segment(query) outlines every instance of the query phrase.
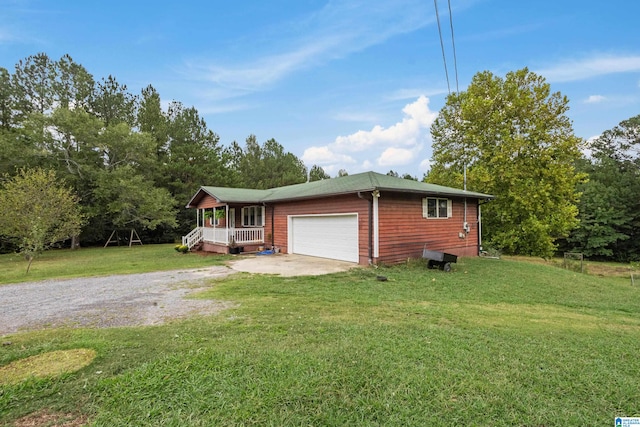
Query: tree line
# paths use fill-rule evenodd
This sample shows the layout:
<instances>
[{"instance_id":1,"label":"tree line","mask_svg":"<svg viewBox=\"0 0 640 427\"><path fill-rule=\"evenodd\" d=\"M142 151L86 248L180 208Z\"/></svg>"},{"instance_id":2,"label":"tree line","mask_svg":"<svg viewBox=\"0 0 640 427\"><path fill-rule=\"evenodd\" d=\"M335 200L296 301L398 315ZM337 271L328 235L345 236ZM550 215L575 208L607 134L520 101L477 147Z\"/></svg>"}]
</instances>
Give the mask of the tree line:
<instances>
[{"instance_id":1,"label":"tree line","mask_svg":"<svg viewBox=\"0 0 640 427\"><path fill-rule=\"evenodd\" d=\"M331 178L316 164L308 170L302 162L273 138L261 143L251 134L242 145L234 141L225 147L195 109L173 100L163 109L160 95L151 84L134 95L112 75L98 80L67 54L55 61L42 52L19 61L12 72L0 67L0 177L5 211L20 198L13 194L26 185L35 188L42 179L59 179L72 193L82 221L73 222L74 244L101 245L114 230L135 228L146 242L171 242L194 227L195 212L182 208L201 184L261 189ZM483 206L484 243L507 253L548 257L559 251L579 251L592 258L631 261L640 260L640 115L624 121L591 142L575 137L568 115L569 100L559 92L553 92L544 78L524 68L501 77L487 71L476 73L466 91L450 94L431 128L433 143L432 167L423 181L492 194L497 198ZM5 215L0 224L0 250L14 250L17 241L8 237L8 219L17 216ZM27 197L37 201L44 190ZM400 173L390 170L387 175L401 177ZM347 170L340 170L338 176L348 176ZM406 173L404 179L417 179Z\"/></svg>"},{"instance_id":2,"label":"tree line","mask_svg":"<svg viewBox=\"0 0 640 427\"><path fill-rule=\"evenodd\" d=\"M623 121L597 138L587 144L589 155L578 159L577 169L588 175L588 180L577 187L581 195L578 205L578 216L579 224L570 234L567 239L560 242L560 249L579 251L592 258L626 262L633 261L640 261L640 114Z\"/></svg>"},{"instance_id":3,"label":"tree line","mask_svg":"<svg viewBox=\"0 0 640 427\"><path fill-rule=\"evenodd\" d=\"M525 68L500 77L488 71L477 73L466 91L451 94L431 128L433 142L433 164L424 181L461 187L466 179L467 189L495 195L496 199L482 206L483 230L486 244L506 253L549 257L560 251L576 251L595 259L605 259L628 262L640 260L640 115L627 120L592 141L585 141L575 136L568 116L569 100L559 92L553 92L544 78Z\"/></svg>"},{"instance_id":4,"label":"tree line","mask_svg":"<svg viewBox=\"0 0 640 427\"><path fill-rule=\"evenodd\" d=\"M112 75L96 80L90 72L67 55L53 61L43 52L18 61L13 72L0 67L0 175L5 183L23 170L36 168L51 171L75 192L85 221L81 231L74 240L85 245L103 244L113 230L135 228L148 242L171 242L191 229L195 222L195 213L182 207L201 185L265 188L305 182L309 175L312 180L329 178L322 169L314 165L309 172L302 161L273 139L260 144L254 135L250 135L243 146L234 141L227 146L223 146L218 135L209 128L196 109L173 100L163 109L159 92L150 84L138 94L132 93ZM3 250L13 249L13 241L5 236L1 240Z\"/></svg>"}]
</instances>

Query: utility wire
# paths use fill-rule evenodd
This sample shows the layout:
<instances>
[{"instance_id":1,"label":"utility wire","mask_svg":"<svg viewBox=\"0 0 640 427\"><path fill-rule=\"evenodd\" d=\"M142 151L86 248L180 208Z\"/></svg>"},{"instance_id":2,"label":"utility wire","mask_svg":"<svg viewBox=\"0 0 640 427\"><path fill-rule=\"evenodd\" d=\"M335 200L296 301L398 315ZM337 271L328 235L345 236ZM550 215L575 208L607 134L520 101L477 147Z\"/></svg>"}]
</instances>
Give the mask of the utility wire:
<instances>
[{"instance_id":1,"label":"utility wire","mask_svg":"<svg viewBox=\"0 0 640 427\"><path fill-rule=\"evenodd\" d=\"M453 50L454 68L455 71L456 89L457 94L459 91L458 77L457 60L455 44L453 24L452 17L451 2L452 1L448 0L448 6L450 22L451 36L451 38Z\"/></svg>"},{"instance_id":2,"label":"utility wire","mask_svg":"<svg viewBox=\"0 0 640 427\"><path fill-rule=\"evenodd\" d=\"M437 22L440 41L445 71L446 81L447 81L448 93L450 94L451 92L447 67L445 51L442 34L439 16L437 2L437 0L434 0L434 4L435 8Z\"/></svg>"}]
</instances>

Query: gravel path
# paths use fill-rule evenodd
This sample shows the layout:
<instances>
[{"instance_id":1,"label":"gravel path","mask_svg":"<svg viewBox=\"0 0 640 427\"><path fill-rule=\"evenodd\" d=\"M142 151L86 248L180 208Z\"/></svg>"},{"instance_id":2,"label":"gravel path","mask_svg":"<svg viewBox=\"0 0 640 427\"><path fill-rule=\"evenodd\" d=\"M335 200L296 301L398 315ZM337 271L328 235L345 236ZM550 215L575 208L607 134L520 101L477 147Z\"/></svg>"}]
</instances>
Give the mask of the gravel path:
<instances>
[{"instance_id":1,"label":"gravel path","mask_svg":"<svg viewBox=\"0 0 640 427\"><path fill-rule=\"evenodd\" d=\"M206 279L221 278L234 272L228 268L216 266L194 270L181 270L125 275L23 283L0 286L0 336L20 331L58 327L109 327L159 324L168 319L182 317L195 314L210 314L232 306L230 302L184 299L187 295L207 287Z\"/></svg>"}]
</instances>

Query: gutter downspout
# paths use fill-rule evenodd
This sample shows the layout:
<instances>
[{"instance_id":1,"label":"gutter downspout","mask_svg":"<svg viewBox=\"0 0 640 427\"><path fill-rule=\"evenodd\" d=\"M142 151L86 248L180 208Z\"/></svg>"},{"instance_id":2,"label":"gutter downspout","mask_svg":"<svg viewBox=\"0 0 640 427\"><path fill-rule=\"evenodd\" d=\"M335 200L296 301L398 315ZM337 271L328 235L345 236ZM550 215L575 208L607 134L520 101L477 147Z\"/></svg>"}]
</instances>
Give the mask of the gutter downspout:
<instances>
[{"instance_id":1,"label":"gutter downspout","mask_svg":"<svg viewBox=\"0 0 640 427\"><path fill-rule=\"evenodd\" d=\"M373 265L373 250L372 246L373 232L373 196L371 200L366 199L362 196L361 192L356 193L360 199L366 200L369 202L368 207L369 212L368 217L368 261L369 265Z\"/></svg>"},{"instance_id":2,"label":"gutter downspout","mask_svg":"<svg viewBox=\"0 0 640 427\"><path fill-rule=\"evenodd\" d=\"M478 213L477 217L478 223L478 254L479 256L482 250L482 223L481 208L482 204L478 201Z\"/></svg>"},{"instance_id":3,"label":"gutter downspout","mask_svg":"<svg viewBox=\"0 0 640 427\"><path fill-rule=\"evenodd\" d=\"M379 202L380 194L379 190L375 190L372 192L373 218L373 257L378 260L379 257Z\"/></svg>"}]
</instances>

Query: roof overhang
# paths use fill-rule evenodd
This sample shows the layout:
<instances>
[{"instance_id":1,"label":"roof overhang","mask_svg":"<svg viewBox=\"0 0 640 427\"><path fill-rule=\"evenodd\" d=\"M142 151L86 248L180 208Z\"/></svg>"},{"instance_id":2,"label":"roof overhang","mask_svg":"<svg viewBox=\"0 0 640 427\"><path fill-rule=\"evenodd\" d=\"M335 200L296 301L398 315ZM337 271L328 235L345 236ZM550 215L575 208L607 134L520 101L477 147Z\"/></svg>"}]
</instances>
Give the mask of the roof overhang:
<instances>
[{"instance_id":1,"label":"roof overhang","mask_svg":"<svg viewBox=\"0 0 640 427\"><path fill-rule=\"evenodd\" d=\"M185 207L190 208L196 208L201 200L208 195L216 199L218 203L261 204L306 200L377 191L410 194L440 196L458 198L468 198L488 201L494 199L492 195L456 189L455 188L406 180L370 172L360 174L301 184L297 184L265 190L223 187L201 187Z\"/></svg>"}]
</instances>

